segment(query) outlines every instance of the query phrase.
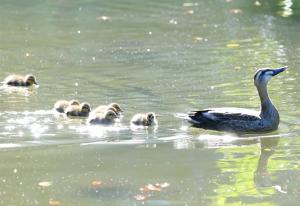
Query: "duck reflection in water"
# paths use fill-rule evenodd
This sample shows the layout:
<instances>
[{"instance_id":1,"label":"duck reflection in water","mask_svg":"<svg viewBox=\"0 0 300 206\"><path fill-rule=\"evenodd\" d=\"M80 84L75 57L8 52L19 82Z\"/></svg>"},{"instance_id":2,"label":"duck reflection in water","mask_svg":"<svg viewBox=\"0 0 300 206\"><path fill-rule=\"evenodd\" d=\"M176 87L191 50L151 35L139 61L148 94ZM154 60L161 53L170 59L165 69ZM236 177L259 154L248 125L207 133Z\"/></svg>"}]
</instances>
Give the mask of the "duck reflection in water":
<instances>
[{"instance_id":1,"label":"duck reflection in water","mask_svg":"<svg viewBox=\"0 0 300 206\"><path fill-rule=\"evenodd\" d=\"M262 138L260 139L261 149L256 171L254 173L254 182L257 189L267 188L271 187L276 189L278 192L282 193L286 193L282 187L278 184L271 179L273 179L271 174L269 173L268 168L269 158L275 153L275 149L277 146L279 142L280 138L278 137L273 137L269 138Z\"/></svg>"}]
</instances>

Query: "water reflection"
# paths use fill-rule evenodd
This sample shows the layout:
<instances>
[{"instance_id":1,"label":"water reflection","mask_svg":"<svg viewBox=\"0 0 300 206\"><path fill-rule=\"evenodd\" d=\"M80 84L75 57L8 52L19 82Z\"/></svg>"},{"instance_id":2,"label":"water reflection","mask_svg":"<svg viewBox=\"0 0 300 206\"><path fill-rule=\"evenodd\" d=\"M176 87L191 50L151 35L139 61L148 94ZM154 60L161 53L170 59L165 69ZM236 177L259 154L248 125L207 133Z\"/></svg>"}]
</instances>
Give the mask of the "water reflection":
<instances>
[{"instance_id":1,"label":"water reflection","mask_svg":"<svg viewBox=\"0 0 300 206\"><path fill-rule=\"evenodd\" d=\"M254 173L254 182L257 189L259 190L263 188L273 188L282 193L286 193L278 183L274 179L273 175L269 172L268 167L270 157L274 154L278 145L280 138L280 137L271 138L261 138L260 141L260 146L261 146L259 159L258 162L256 171Z\"/></svg>"},{"instance_id":2,"label":"water reflection","mask_svg":"<svg viewBox=\"0 0 300 206\"><path fill-rule=\"evenodd\" d=\"M279 14L283 17L288 17L292 15L293 15L293 11L292 8L293 4L293 0L283 0L281 1L280 1L279 5L281 6L283 11L280 11Z\"/></svg>"},{"instance_id":3,"label":"water reflection","mask_svg":"<svg viewBox=\"0 0 300 206\"><path fill-rule=\"evenodd\" d=\"M16 98L18 97L27 97L31 96L35 94L37 94L37 90L35 89L39 86L33 87L16 87L12 86L2 85L1 87L0 85L0 90L1 94L4 94L8 96L8 98L15 99L17 99L17 101L21 100Z\"/></svg>"}]
</instances>

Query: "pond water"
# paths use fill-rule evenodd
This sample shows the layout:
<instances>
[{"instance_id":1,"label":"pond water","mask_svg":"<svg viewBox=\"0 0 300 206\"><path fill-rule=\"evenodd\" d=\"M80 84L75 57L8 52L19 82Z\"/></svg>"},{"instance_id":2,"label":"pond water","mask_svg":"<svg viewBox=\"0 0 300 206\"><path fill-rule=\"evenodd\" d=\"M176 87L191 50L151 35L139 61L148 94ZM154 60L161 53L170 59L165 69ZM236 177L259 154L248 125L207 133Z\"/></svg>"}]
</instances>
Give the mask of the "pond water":
<instances>
[{"instance_id":1,"label":"pond water","mask_svg":"<svg viewBox=\"0 0 300 206\"><path fill-rule=\"evenodd\" d=\"M298 1L286 0L244 1L238 0L183 1L175 0L159 1L117 0L111 1L83 0L44 0L2 0L0 10L0 76L2 80L11 73L35 74L40 85L38 88L22 89L0 88L0 205L204 205L295 205L299 202L300 170L299 158L300 150L300 109L299 87L300 75L300 5ZM269 95L281 114L281 122L278 131L261 135L252 134L240 136L228 133L191 128L188 123L174 117L174 113L209 107L232 106L259 110L259 99L253 83L253 76L257 68L289 65L289 70L273 78L269 85ZM125 111L120 125L111 127L89 126L84 119L69 119L52 111L52 107L57 99L76 99L89 102L93 106L117 101ZM152 111L158 114L158 127L143 129L133 129L129 127L130 118L136 113ZM160 188L149 184L164 183Z\"/></svg>"}]
</instances>

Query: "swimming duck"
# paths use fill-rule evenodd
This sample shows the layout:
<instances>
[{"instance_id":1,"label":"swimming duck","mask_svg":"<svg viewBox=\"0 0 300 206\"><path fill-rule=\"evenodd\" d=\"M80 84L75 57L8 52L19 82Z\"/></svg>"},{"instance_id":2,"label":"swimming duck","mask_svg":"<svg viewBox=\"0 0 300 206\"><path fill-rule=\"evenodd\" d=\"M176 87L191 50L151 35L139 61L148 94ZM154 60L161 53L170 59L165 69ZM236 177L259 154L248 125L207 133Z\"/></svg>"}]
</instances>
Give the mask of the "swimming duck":
<instances>
[{"instance_id":1,"label":"swimming duck","mask_svg":"<svg viewBox=\"0 0 300 206\"><path fill-rule=\"evenodd\" d=\"M111 110L115 112L119 117L123 111L118 103L112 103L108 105L101 105L97 107L93 110L93 113L103 113L107 111L107 110Z\"/></svg>"},{"instance_id":2,"label":"swimming duck","mask_svg":"<svg viewBox=\"0 0 300 206\"><path fill-rule=\"evenodd\" d=\"M143 126L147 126L156 125L157 123L157 121L155 113L151 112L147 113L141 113L135 114L132 118L130 122L131 122L131 124Z\"/></svg>"},{"instance_id":3,"label":"swimming duck","mask_svg":"<svg viewBox=\"0 0 300 206\"><path fill-rule=\"evenodd\" d=\"M58 100L54 105L54 109L58 112L63 113L65 112L68 106L73 105L80 105L79 101L77 100L69 100L71 101L63 100Z\"/></svg>"},{"instance_id":4,"label":"swimming duck","mask_svg":"<svg viewBox=\"0 0 300 206\"><path fill-rule=\"evenodd\" d=\"M112 110L108 110L102 113L94 113L88 118L87 122L91 124L111 124L115 123L116 119L118 119L118 115L113 111Z\"/></svg>"},{"instance_id":5,"label":"swimming duck","mask_svg":"<svg viewBox=\"0 0 300 206\"><path fill-rule=\"evenodd\" d=\"M185 119L193 125L193 126L206 129L220 130L236 132L265 132L272 131L277 129L280 121L279 114L276 108L271 101L268 95L267 88L268 81L274 76L286 70L287 66L281 68L275 69L264 68L257 71L254 76L254 83L257 89L260 98L261 104L261 111L259 112L254 111L245 109L235 108L217 108L207 109L199 111L193 111L189 113Z\"/></svg>"},{"instance_id":6,"label":"swimming duck","mask_svg":"<svg viewBox=\"0 0 300 206\"><path fill-rule=\"evenodd\" d=\"M17 75L11 75L7 76L4 80L4 84L12 86L30 86L34 84L37 85L39 85L38 84L34 75L29 74L25 76Z\"/></svg>"},{"instance_id":7,"label":"swimming duck","mask_svg":"<svg viewBox=\"0 0 300 206\"><path fill-rule=\"evenodd\" d=\"M70 105L66 108L65 112L67 116L70 116L85 117L89 116L89 114L91 110L91 108L89 104L85 102L84 102L79 105L75 105L77 104Z\"/></svg>"}]
</instances>

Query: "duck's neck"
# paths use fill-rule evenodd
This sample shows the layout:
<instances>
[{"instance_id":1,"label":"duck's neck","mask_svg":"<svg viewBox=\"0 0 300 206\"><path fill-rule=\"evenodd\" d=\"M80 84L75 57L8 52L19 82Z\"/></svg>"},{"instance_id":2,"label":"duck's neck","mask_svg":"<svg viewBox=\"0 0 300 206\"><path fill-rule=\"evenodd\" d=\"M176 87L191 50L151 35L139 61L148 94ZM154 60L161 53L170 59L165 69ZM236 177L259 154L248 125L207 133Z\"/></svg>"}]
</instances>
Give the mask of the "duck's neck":
<instances>
[{"instance_id":1,"label":"duck's neck","mask_svg":"<svg viewBox=\"0 0 300 206\"><path fill-rule=\"evenodd\" d=\"M271 118L278 115L278 111L277 110L270 99L268 95L267 89L267 85L260 85L257 89L260 97L261 103L261 110L260 117L263 118Z\"/></svg>"}]
</instances>

